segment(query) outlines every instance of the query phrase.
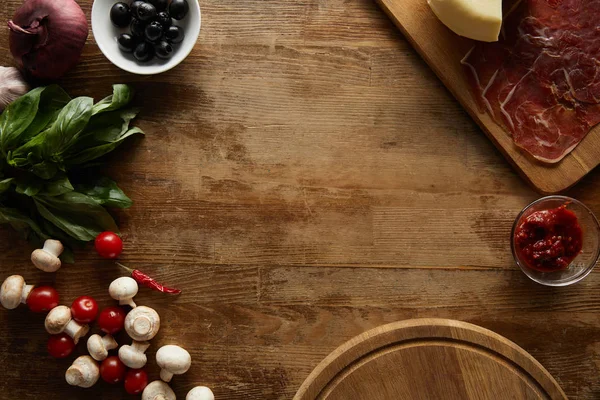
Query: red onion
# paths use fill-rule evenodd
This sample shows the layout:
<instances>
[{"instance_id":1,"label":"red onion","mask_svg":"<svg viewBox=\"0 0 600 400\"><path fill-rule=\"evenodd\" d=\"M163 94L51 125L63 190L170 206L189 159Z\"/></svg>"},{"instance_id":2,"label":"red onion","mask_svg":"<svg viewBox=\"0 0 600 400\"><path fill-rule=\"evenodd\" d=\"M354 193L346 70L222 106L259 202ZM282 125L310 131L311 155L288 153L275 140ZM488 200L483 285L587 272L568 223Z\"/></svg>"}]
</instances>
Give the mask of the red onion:
<instances>
[{"instance_id":1,"label":"red onion","mask_svg":"<svg viewBox=\"0 0 600 400\"><path fill-rule=\"evenodd\" d=\"M86 17L79 5L73 0L26 0L22 6L17 10L12 20L7 23L10 29L9 43L12 55L19 66L38 79L58 79L75 66L79 59L88 34L88 26Z\"/></svg>"}]
</instances>

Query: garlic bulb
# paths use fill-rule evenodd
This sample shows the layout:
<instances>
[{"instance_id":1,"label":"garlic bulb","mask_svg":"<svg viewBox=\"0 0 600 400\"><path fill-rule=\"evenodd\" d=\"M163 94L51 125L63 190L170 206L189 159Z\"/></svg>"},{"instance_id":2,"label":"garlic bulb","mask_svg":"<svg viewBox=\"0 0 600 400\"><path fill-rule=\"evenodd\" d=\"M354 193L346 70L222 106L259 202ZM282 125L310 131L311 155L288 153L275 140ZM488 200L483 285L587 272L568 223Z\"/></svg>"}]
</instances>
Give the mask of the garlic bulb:
<instances>
[{"instance_id":1,"label":"garlic bulb","mask_svg":"<svg viewBox=\"0 0 600 400\"><path fill-rule=\"evenodd\" d=\"M22 75L19 70L13 67L0 67L0 112L3 111L6 106L21 96L28 92L29 88Z\"/></svg>"}]
</instances>

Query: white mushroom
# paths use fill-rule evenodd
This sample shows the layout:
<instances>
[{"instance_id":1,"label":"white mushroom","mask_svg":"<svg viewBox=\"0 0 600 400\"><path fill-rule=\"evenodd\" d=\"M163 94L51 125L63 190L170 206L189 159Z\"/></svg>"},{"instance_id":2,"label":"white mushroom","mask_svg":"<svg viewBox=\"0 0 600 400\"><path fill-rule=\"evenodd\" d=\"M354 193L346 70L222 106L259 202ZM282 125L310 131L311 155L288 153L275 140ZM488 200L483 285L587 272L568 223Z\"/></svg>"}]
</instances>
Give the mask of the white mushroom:
<instances>
[{"instance_id":1,"label":"white mushroom","mask_svg":"<svg viewBox=\"0 0 600 400\"><path fill-rule=\"evenodd\" d=\"M0 288L0 304L7 309L14 309L18 307L20 303L25 304L28 296L34 287L33 285L26 285L24 278L19 275L12 275L5 280Z\"/></svg>"},{"instance_id":2,"label":"white mushroom","mask_svg":"<svg viewBox=\"0 0 600 400\"><path fill-rule=\"evenodd\" d=\"M88 388L94 385L98 381L100 374L98 364L89 356L79 356L67 370L65 374L65 378L68 384L84 388Z\"/></svg>"},{"instance_id":3,"label":"white mushroom","mask_svg":"<svg viewBox=\"0 0 600 400\"><path fill-rule=\"evenodd\" d=\"M142 400L176 400L176 396L172 389L163 381L158 380L152 382L147 385L142 394Z\"/></svg>"},{"instance_id":4,"label":"white mushroom","mask_svg":"<svg viewBox=\"0 0 600 400\"><path fill-rule=\"evenodd\" d=\"M144 354L150 345L150 342L140 342L134 340L132 345L125 345L120 348L118 352L119 359L128 367L134 369L138 369L142 368L146 365L147 361L147 356Z\"/></svg>"},{"instance_id":5,"label":"white mushroom","mask_svg":"<svg viewBox=\"0 0 600 400\"><path fill-rule=\"evenodd\" d=\"M166 382L170 382L174 374L180 375L188 371L191 365L191 356L187 351L179 346L173 345L165 345L158 350L156 354L156 359L157 363L161 369L160 374L161 379Z\"/></svg>"},{"instance_id":6,"label":"white mushroom","mask_svg":"<svg viewBox=\"0 0 600 400\"><path fill-rule=\"evenodd\" d=\"M197 386L190 390L186 396L186 400L215 400L215 398L213 392L208 387L204 386Z\"/></svg>"},{"instance_id":7,"label":"white mushroom","mask_svg":"<svg viewBox=\"0 0 600 400\"><path fill-rule=\"evenodd\" d=\"M50 311L45 320L45 327L48 333L53 334L58 334L64 332L68 335L73 338L75 344L77 344L80 338L84 336L89 332L89 325L81 325L72 319L71 312L68 307L62 305L56 307Z\"/></svg>"},{"instance_id":8,"label":"white mushroom","mask_svg":"<svg viewBox=\"0 0 600 400\"><path fill-rule=\"evenodd\" d=\"M158 314L154 309L144 306L140 306L131 310L127 315L124 322L125 330L132 339L136 341L147 341L152 339L158 333L160 326L160 318Z\"/></svg>"},{"instance_id":9,"label":"white mushroom","mask_svg":"<svg viewBox=\"0 0 600 400\"><path fill-rule=\"evenodd\" d=\"M122 277L115 280L110 284L109 289L109 294L113 299L118 300L120 305L128 305L135 309L136 305L132 299L138 292L138 286L137 282L133 279L129 277Z\"/></svg>"},{"instance_id":10,"label":"white mushroom","mask_svg":"<svg viewBox=\"0 0 600 400\"><path fill-rule=\"evenodd\" d=\"M87 343L87 347L88 351L93 358L97 361L102 361L106 359L108 355L108 351L117 348L118 344L112 336L108 334L102 337L98 334L94 334L88 339Z\"/></svg>"},{"instance_id":11,"label":"white mushroom","mask_svg":"<svg viewBox=\"0 0 600 400\"><path fill-rule=\"evenodd\" d=\"M45 241L43 248L34 250L31 255L31 261L37 268L45 272L56 272L61 266L61 261L58 257L63 253L64 248L61 241L49 239Z\"/></svg>"}]
</instances>

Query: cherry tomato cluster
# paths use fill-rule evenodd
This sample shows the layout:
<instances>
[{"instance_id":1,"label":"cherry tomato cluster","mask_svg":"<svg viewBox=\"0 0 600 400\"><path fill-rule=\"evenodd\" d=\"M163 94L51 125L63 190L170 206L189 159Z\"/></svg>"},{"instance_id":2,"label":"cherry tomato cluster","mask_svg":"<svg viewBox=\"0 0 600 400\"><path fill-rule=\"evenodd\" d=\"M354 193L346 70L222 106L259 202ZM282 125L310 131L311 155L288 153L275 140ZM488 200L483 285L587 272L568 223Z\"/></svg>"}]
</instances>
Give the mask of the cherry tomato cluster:
<instances>
[{"instance_id":1,"label":"cherry tomato cluster","mask_svg":"<svg viewBox=\"0 0 600 400\"><path fill-rule=\"evenodd\" d=\"M80 296L72 302L70 309L72 319L81 324L89 324L97 320L100 330L107 334L113 335L123 330L126 313L122 307L116 306L109 306L100 311L96 300L89 296ZM144 369L128 369L118 357L113 355L102 361L99 368L101 379L110 384L117 384L123 382L127 394L140 394L148 384L148 375ZM40 286L32 289L26 299L26 303L31 311L37 313L49 312L59 305L60 297L55 288L48 286ZM54 358L65 358L71 355L75 348L75 341L65 332L49 336L47 344L48 353Z\"/></svg>"},{"instance_id":2,"label":"cherry tomato cluster","mask_svg":"<svg viewBox=\"0 0 600 400\"><path fill-rule=\"evenodd\" d=\"M51 313L46 319L46 330L52 333L47 342L48 353L54 358L66 358L72 354L79 339L87 334L90 324L96 321L100 330L111 337L124 329L126 313L121 306L110 306L100 310L95 299L89 296L80 296L73 301L70 307L60 306L60 295L53 287L47 286L34 287L25 283L23 277L15 275L7 278L13 287L17 287L20 293L12 293L9 299L3 299L2 305L10 309L18 307L18 301L24 297L28 308L34 313ZM127 394L141 394L148 384L148 373L143 369L129 369L117 355L107 355L109 350L117 347L117 343L109 337L113 344L109 348L106 344L101 358L88 347L92 356L87 359L101 360L99 366L99 376L109 384L123 383ZM123 251L123 242L119 236L111 232L102 232L95 240L95 249L102 258L117 259ZM162 285L151 277L137 270L130 270L126 267L122 266L131 272L131 278L119 278L115 282L124 279L135 281L135 293L129 293L135 296L139 284L164 293L179 294L180 290ZM115 296L109 287L109 293L113 299L118 300L123 304L135 306L129 297L124 297L121 291ZM66 318L70 318L73 322L61 323Z\"/></svg>"}]
</instances>

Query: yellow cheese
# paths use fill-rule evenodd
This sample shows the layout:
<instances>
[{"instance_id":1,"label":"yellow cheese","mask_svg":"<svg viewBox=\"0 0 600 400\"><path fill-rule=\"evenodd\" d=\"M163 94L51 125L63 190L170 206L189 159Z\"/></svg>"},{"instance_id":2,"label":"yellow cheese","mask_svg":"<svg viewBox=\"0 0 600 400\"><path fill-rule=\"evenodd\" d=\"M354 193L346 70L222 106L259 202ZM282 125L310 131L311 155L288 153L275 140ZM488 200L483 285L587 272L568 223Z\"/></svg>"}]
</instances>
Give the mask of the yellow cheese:
<instances>
[{"instance_id":1,"label":"yellow cheese","mask_svg":"<svg viewBox=\"0 0 600 400\"><path fill-rule=\"evenodd\" d=\"M446 26L459 35L481 41L490 42L497 41L500 31L502 20L502 0L428 0L429 5L435 14Z\"/></svg>"}]
</instances>

